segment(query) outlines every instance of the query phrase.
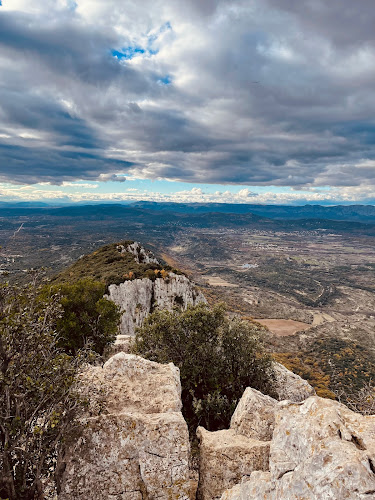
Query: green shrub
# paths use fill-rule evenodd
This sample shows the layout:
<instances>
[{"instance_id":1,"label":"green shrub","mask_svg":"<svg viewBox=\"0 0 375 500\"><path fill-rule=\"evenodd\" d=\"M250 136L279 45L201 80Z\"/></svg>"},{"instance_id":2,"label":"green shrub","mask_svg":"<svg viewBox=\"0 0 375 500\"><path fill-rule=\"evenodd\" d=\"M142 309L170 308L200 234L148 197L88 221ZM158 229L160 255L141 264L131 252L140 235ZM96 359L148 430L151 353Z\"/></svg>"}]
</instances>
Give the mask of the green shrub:
<instances>
[{"instance_id":1,"label":"green shrub","mask_svg":"<svg viewBox=\"0 0 375 500\"><path fill-rule=\"evenodd\" d=\"M182 390L183 411L191 432L194 432L197 425L202 425L211 431L227 427L236 405L246 387L250 386L272 395L273 368L271 358L262 347L261 336L264 329L258 325L236 319L228 319L222 306L217 306L211 309L204 303L182 312L156 311L147 317L143 326L137 331L133 347L134 352L148 359L162 363L173 362L180 370Z\"/></svg>"},{"instance_id":2,"label":"green shrub","mask_svg":"<svg viewBox=\"0 0 375 500\"><path fill-rule=\"evenodd\" d=\"M43 295L59 294L63 311L61 317L57 318L56 327L58 338L58 345L69 354L74 354L80 349L87 346L94 351L102 355L105 347L115 340L121 315L118 307L112 302L103 297L106 284L86 278L69 284L65 283L47 288Z\"/></svg>"}]
</instances>

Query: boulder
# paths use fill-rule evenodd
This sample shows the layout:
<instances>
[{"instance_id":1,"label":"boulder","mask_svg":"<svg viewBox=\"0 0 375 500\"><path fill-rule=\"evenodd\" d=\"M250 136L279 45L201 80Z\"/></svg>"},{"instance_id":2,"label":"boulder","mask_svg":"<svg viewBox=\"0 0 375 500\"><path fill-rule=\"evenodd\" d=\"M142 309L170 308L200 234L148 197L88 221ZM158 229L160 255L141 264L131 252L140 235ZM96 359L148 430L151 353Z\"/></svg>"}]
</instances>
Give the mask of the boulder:
<instances>
[{"instance_id":1,"label":"boulder","mask_svg":"<svg viewBox=\"0 0 375 500\"><path fill-rule=\"evenodd\" d=\"M198 498L201 500L215 500L220 498L224 490L231 487L241 480L242 477L248 477L253 471L260 470L268 470L269 464L269 443L239 435L233 430L225 430L213 432L209 432L202 427L198 427L197 434L200 441L200 453L199 476Z\"/></svg>"},{"instance_id":2,"label":"boulder","mask_svg":"<svg viewBox=\"0 0 375 500\"><path fill-rule=\"evenodd\" d=\"M279 401L288 400L295 402L299 402L303 401L309 397L315 395L315 390L309 383L298 375L287 369L286 367L279 363L274 363L274 368L276 380L275 381L275 388Z\"/></svg>"},{"instance_id":3,"label":"boulder","mask_svg":"<svg viewBox=\"0 0 375 500\"><path fill-rule=\"evenodd\" d=\"M247 480L252 471L269 471L269 450L275 424L275 412L279 405L276 400L252 388L247 388L237 406L231 420L230 429L217 432L209 432L202 428L198 428L198 436L200 440L200 464L199 497L203 500L219 499L224 491L242 480ZM314 389L303 379L290 371L279 363L275 363L276 389L279 398L287 398L292 401L298 402L315 393Z\"/></svg>"},{"instance_id":4,"label":"boulder","mask_svg":"<svg viewBox=\"0 0 375 500\"><path fill-rule=\"evenodd\" d=\"M268 472L255 471L251 475L251 481L247 478L243 478L242 482L236 485L232 488L224 492L220 500L250 500L256 499L269 500L273 499L272 484L270 480L270 473ZM285 497L281 497L277 500L291 500L291 497L287 496Z\"/></svg>"},{"instance_id":5,"label":"boulder","mask_svg":"<svg viewBox=\"0 0 375 500\"><path fill-rule=\"evenodd\" d=\"M179 371L173 364L163 365L149 361L134 355L119 353L108 360L103 367L89 367L82 376L80 383L81 390L90 398L90 406L80 422L80 427L67 436L64 452L59 458L59 500L79 499L84 500L106 499L110 500L175 499L187 500L192 497L189 475L189 442L187 426L181 413L181 405Z\"/></svg>"},{"instance_id":6,"label":"boulder","mask_svg":"<svg viewBox=\"0 0 375 500\"><path fill-rule=\"evenodd\" d=\"M264 441L270 441L272 438L275 416L274 418L275 408L278 401L252 388L247 388L237 406L231 420L230 428L238 434L251 438Z\"/></svg>"},{"instance_id":7,"label":"boulder","mask_svg":"<svg viewBox=\"0 0 375 500\"><path fill-rule=\"evenodd\" d=\"M252 473L249 479L243 478L242 483L225 492L221 498L223 500L267 499L272 500L286 499L295 500L303 498L307 500L331 498L336 499L375 499L375 416L363 416L353 412L340 403L315 396L309 398L303 403L298 404L285 401L278 404L275 416L275 427L270 449L270 469L269 473L259 472Z\"/></svg>"}]
</instances>

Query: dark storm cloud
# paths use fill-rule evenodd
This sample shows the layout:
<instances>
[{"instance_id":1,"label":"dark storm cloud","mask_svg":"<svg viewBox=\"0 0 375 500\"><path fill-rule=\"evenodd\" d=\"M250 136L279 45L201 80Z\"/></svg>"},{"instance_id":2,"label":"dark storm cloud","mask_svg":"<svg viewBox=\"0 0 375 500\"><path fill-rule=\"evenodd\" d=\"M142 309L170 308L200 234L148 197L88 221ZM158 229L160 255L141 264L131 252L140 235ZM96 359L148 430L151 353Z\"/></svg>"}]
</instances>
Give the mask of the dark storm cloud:
<instances>
[{"instance_id":1,"label":"dark storm cloud","mask_svg":"<svg viewBox=\"0 0 375 500\"><path fill-rule=\"evenodd\" d=\"M66 150L58 151L51 149L40 149L28 147L14 146L5 145L0 143L0 182L11 182L21 184L28 184L37 183L41 181L59 184L65 181L72 181L78 178L86 180L94 180L98 178L98 171L103 172L103 176L104 180L118 180L113 172L119 171L124 172L132 165L123 161L104 158L97 155Z\"/></svg>"},{"instance_id":2,"label":"dark storm cloud","mask_svg":"<svg viewBox=\"0 0 375 500\"><path fill-rule=\"evenodd\" d=\"M20 94L9 89L0 89L1 115L3 125L14 126L20 126L40 132L53 133L55 145L60 146L74 146L88 149L97 148L102 146L102 140L82 118L72 116L51 98L26 93Z\"/></svg>"},{"instance_id":3,"label":"dark storm cloud","mask_svg":"<svg viewBox=\"0 0 375 500\"><path fill-rule=\"evenodd\" d=\"M54 2L48 3L50 10L29 11L25 1L23 10L0 10L0 139L3 143L0 168L2 179L28 183L44 181L60 183L65 180L110 178L111 174L131 172L135 175L151 178L163 177L193 182L272 185L297 187L319 185L358 186L374 184L375 136L375 102L373 98L375 75L375 45L373 31L375 5L369 0L354 3L347 0L285 0L187 1L145 2L140 10L133 1L110 0L106 2L79 0L75 10L57 7Z\"/></svg>"}]
</instances>

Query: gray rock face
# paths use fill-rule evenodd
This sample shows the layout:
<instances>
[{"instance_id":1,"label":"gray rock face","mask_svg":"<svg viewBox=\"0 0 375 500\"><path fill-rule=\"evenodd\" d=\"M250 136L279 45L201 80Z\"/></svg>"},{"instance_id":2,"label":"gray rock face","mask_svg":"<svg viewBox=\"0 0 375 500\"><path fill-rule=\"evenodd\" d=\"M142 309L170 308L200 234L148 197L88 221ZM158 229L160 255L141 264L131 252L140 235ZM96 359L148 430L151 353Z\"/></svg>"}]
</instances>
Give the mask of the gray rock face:
<instances>
[{"instance_id":1,"label":"gray rock face","mask_svg":"<svg viewBox=\"0 0 375 500\"><path fill-rule=\"evenodd\" d=\"M275 427L270 447L270 472L253 472L249 478L243 478L242 483L223 493L222 500L241 500L250 499L257 500L304 499L308 500L323 499L375 499L375 416L364 416L354 413L340 403L314 396L299 404L286 401L278 403L275 414Z\"/></svg>"},{"instance_id":2,"label":"gray rock face","mask_svg":"<svg viewBox=\"0 0 375 500\"><path fill-rule=\"evenodd\" d=\"M186 276L170 273L166 279L158 278L154 281L147 278L131 280L117 285L110 285L108 291L108 298L120 307L123 312L120 327L120 335L135 335L135 328L141 326L148 314L157 307L163 309L172 310L175 305L185 309L190 305L195 305L201 302L207 302L202 294L197 290L195 286Z\"/></svg>"},{"instance_id":3,"label":"gray rock face","mask_svg":"<svg viewBox=\"0 0 375 500\"><path fill-rule=\"evenodd\" d=\"M298 375L292 372L280 363L274 363L274 369L276 377L275 387L279 400L289 400L295 402L299 402L303 401L309 397L315 395L315 390L309 383Z\"/></svg>"},{"instance_id":4,"label":"gray rock face","mask_svg":"<svg viewBox=\"0 0 375 500\"><path fill-rule=\"evenodd\" d=\"M116 305L120 306L122 313L120 327L120 335L135 335L135 328L141 326L144 320L151 310L153 299L153 282L149 279L144 279L137 279L130 281L126 281L118 285L109 285L108 294L107 298L113 301Z\"/></svg>"},{"instance_id":5,"label":"gray rock face","mask_svg":"<svg viewBox=\"0 0 375 500\"><path fill-rule=\"evenodd\" d=\"M81 386L90 398L90 407L81 422L81 429L66 439L65 455L59 458L59 469L64 471L60 479L61 487L58 500L94 500L101 499L110 500L175 499L188 500L191 496L188 464L189 456L189 443L187 426L180 411L181 407L179 371L173 364L161 365L130 354L120 353L110 358L103 367L90 367L82 377Z\"/></svg>"}]
</instances>

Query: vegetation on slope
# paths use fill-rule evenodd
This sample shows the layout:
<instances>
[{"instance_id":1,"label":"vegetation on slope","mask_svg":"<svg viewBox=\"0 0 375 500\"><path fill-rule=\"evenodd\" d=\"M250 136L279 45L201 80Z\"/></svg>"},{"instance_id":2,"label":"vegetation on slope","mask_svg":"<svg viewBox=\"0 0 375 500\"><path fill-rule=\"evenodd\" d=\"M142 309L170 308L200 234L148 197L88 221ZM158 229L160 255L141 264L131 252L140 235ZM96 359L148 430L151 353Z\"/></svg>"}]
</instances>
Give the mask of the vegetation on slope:
<instances>
[{"instance_id":1,"label":"vegetation on slope","mask_svg":"<svg viewBox=\"0 0 375 500\"><path fill-rule=\"evenodd\" d=\"M289 369L306 379L315 388L318 395L334 399L338 398L346 404L354 400L359 393L375 379L375 360L372 354L356 342L327 336L327 337L317 339L307 345L298 352L284 352L275 354L275 358Z\"/></svg>"},{"instance_id":2,"label":"vegetation on slope","mask_svg":"<svg viewBox=\"0 0 375 500\"><path fill-rule=\"evenodd\" d=\"M111 284L119 284L130 279L144 278L155 279L158 277L164 277L168 271L179 272L169 266L164 266L154 263L137 263L133 254L129 252L122 252L122 248L127 246L134 241L122 241L122 242L105 245L92 253L82 257L72 265L57 275L53 281L57 283L66 283L87 278L102 282L107 287Z\"/></svg>"},{"instance_id":3,"label":"vegetation on slope","mask_svg":"<svg viewBox=\"0 0 375 500\"><path fill-rule=\"evenodd\" d=\"M193 435L197 426L202 425L210 431L228 427L233 412L246 387L250 386L261 391L272 395L272 387L273 373L271 356L264 349L261 338L264 329L259 325L227 317L222 306L216 306L211 309L205 304L200 304L181 312L157 311L147 317L143 327L137 331L133 348L134 352L150 360L162 363L173 362L180 370L182 391L183 412Z\"/></svg>"},{"instance_id":4,"label":"vegetation on slope","mask_svg":"<svg viewBox=\"0 0 375 500\"><path fill-rule=\"evenodd\" d=\"M59 296L62 312L60 316L56 321L56 329L58 333L58 344L67 354L76 355L80 349L89 348L101 356L107 346L115 341L121 316L120 309L111 301L103 297L105 290L104 283L86 278L70 283L63 283L45 287L41 295L46 298L55 295Z\"/></svg>"}]
</instances>

